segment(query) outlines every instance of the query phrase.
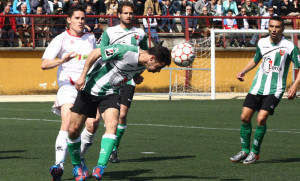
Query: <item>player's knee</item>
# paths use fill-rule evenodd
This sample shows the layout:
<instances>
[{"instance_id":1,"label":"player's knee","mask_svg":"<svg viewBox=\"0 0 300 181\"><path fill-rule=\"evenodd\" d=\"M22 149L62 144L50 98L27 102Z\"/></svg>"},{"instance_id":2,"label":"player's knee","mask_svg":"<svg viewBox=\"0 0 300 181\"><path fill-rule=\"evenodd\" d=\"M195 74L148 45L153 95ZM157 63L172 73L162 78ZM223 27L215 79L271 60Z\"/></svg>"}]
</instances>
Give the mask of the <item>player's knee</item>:
<instances>
[{"instance_id":1,"label":"player's knee","mask_svg":"<svg viewBox=\"0 0 300 181\"><path fill-rule=\"evenodd\" d=\"M121 111L120 113L119 120L121 124L126 124L127 114L127 112L123 112Z\"/></svg>"},{"instance_id":2,"label":"player's knee","mask_svg":"<svg viewBox=\"0 0 300 181\"><path fill-rule=\"evenodd\" d=\"M249 123L251 121L251 117L250 116L243 113L241 115L241 121L244 123Z\"/></svg>"},{"instance_id":3,"label":"player's knee","mask_svg":"<svg viewBox=\"0 0 300 181\"><path fill-rule=\"evenodd\" d=\"M96 118L94 121L89 123L90 124L86 124L86 128L88 132L93 134L96 133L97 130L99 126L99 119L97 120Z\"/></svg>"}]
</instances>

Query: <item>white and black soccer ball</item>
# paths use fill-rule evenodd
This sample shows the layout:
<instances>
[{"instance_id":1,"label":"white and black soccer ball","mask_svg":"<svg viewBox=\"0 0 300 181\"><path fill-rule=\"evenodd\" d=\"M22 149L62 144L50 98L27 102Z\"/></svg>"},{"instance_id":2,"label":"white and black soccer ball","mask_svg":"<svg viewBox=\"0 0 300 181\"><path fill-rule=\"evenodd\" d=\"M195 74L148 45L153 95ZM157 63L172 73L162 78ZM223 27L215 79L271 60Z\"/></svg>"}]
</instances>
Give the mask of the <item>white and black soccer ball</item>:
<instances>
[{"instance_id":1,"label":"white and black soccer ball","mask_svg":"<svg viewBox=\"0 0 300 181\"><path fill-rule=\"evenodd\" d=\"M171 56L172 60L175 64L179 66L184 67L190 66L193 62L195 58L195 51L193 46L188 43L178 43L178 44L174 46L171 52Z\"/></svg>"}]
</instances>

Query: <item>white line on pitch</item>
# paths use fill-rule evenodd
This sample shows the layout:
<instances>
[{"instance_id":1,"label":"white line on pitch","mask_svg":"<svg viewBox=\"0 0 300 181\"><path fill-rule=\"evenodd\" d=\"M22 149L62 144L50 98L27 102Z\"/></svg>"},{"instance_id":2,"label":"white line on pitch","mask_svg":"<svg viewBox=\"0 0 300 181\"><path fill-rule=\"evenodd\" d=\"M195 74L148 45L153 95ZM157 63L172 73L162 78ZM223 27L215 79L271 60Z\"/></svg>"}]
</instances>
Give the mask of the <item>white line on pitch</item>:
<instances>
[{"instance_id":1,"label":"white line on pitch","mask_svg":"<svg viewBox=\"0 0 300 181\"><path fill-rule=\"evenodd\" d=\"M236 131L240 131L240 129L230 128L216 128L206 127L188 126L184 126L170 125L152 124L129 124L127 125L138 126L145 126L160 127L177 128L195 129L213 130L223 130ZM60 120L56 120L42 119L28 119L18 118L14 118L0 117L0 121L1 119L4 120L6 119L11 120L28 120L39 121L56 122L61 122ZM266 131L269 132L286 133L291 133L300 134L300 131L296 129L290 129L282 130L274 129L270 129ZM252 130L255 131L255 129Z\"/></svg>"}]
</instances>

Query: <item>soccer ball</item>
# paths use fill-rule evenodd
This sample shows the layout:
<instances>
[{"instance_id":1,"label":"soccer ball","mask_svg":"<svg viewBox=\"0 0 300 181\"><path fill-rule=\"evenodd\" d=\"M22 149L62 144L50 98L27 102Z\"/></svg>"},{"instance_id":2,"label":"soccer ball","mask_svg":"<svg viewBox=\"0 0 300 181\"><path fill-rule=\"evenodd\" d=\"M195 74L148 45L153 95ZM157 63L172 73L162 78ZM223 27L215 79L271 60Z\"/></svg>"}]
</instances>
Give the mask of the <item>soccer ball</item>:
<instances>
[{"instance_id":1,"label":"soccer ball","mask_svg":"<svg viewBox=\"0 0 300 181\"><path fill-rule=\"evenodd\" d=\"M182 67L186 67L192 64L195 58L195 51L193 47L188 43L178 43L178 44L174 46L171 53L172 61L177 65Z\"/></svg>"}]
</instances>

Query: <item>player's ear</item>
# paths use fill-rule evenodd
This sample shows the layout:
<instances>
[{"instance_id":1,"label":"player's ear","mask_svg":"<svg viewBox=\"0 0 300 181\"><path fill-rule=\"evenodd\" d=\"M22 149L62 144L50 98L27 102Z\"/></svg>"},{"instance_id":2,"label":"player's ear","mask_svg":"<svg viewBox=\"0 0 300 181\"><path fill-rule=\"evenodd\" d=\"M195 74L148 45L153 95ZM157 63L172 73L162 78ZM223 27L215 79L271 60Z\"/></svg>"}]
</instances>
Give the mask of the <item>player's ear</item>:
<instances>
[{"instance_id":1,"label":"player's ear","mask_svg":"<svg viewBox=\"0 0 300 181\"><path fill-rule=\"evenodd\" d=\"M71 20L70 17L67 17L67 21L70 25L71 24Z\"/></svg>"},{"instance_id":2,"label":"player's ear","mask_svg":"<svg viewBox=\"0 0 300 181\"><path fill-rule=\"evenodd\" d=\"M155 62L156 61L156 57L153 55L149 55L151 56L150 59L151 62Z\"/></svg>"}]
</instances>

